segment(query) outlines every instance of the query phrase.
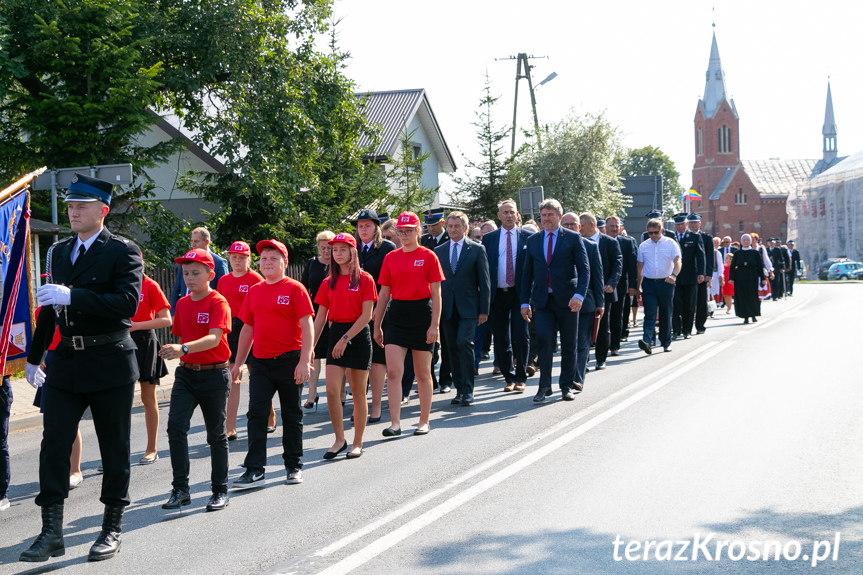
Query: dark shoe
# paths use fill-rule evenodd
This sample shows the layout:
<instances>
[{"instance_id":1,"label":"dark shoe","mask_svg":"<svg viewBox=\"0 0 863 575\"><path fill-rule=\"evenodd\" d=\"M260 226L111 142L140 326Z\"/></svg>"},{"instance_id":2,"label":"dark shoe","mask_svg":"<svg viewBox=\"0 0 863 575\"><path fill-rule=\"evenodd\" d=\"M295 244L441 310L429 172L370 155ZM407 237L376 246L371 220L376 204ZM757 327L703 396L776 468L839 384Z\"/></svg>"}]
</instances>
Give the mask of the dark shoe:
<instances>
[{"instance_id":1,"label":"dark shoe","mask_svg":"<svg viewBox=\"0 0 863 575\"><path fill-rule=\"evenodd\" d=\"M274 426L272 427L268 427L266 431L267 431L267 434L271 434L275 432L276 431L276 427Z\"/></svg>"},{"instance_id":2,"label":"dark shoe","mask_svg":"<svg viewBox=\"0 0 863 575\"><path fill-rule=\"evenodd\" d=\"M393 437L401 435L401 429L393 429L389 427L383 430L382 435L385 437Z\"/></svg>"},{"instance_id":3,"label":"dark shoe","mask_svg":"<svg viewBox=\"0 0 863 575\"><path fill-rule=\"evenodd\" d=\"M234 441L236 441L238 438L237 434L235 433L227 435L227 438L229 442Z\"/></svg>"},{"instance_id":4,"label":"dark shoe","mask_svg":"<svg viewBox=\"0 0 863 575\"><path fill-rule=\"evenodd\" d=\"M440 389L439 393L444 394L444 393L448 393L452 390L451 386L447 385L442 385L440 388Z\"/></svg>"},{"instance_id":5,"label":"dark shoe","mask_svg":"<svg viewBox=\"0 0 863 575\"><path fill-rule=\"evenodd\" d=\"M377 423L381 421L381 416L375 417L368 416L367 424Z\"/></svg>"},{"instance_id":6,"label":"dark shoe","mask_svg":"<svg viewBox=\"0 0 863 575\"><path fill-rule=\"evenodd\" d=\"M613 349L614 350L610 350L610 355L614 357L619 356L619 350Z\"/></svg>"},{"instance_id":7,"label":"dark shoe","mask_svg":"<svg viewBox=\"0 0 863 575\"><path fill-rule=\"evenodd\" d=\"M743 323L744 325L749 324L749 318L745 318Z\"/></svg>"},{"instance_id":8,"label":"dark shoe","mask_svg":"<svg viewBox=\"0 0 863 575\"><path fill-rule=\"evenodd\" d=\"M638 341L638 345L641 350L642 350L647 354L651 354L652 352L651 345L642 339Z\"/></svg>"},{"instance_id":9,"label":"dark shoe","mask_svg":"<svg viewBox=\"0 0 863 575\"><path fill-rule=\"evenodd\" d=\"M536 366L534 366L530 365L526 366L525 371L528 377L532 377L536 372L538 370L534 367Z\"/></svg>"},{"instance_id":10,"label":"dark shoe","mask_svg":"<svg viewBox=\"0 0 863 575\"><path fill-rule=\"evenodd\" d=\"M430 431L430 426L426 426L425 429L418 428L414 431L413 435L418 436L427 435Z\"/></svg>"},{"instance_id":11,"label":"dark shoe","mask_svg":"<svg viewBox=\"0 0 863 575\"><path fill-rule=\"evenodd\" d=\"M474 398L472 394L469 393L462 396L461 401L461 405L464 406L470 406L474 402Z\"/></svg>"},{"instance_id":12,"label":"dark shoe","mask_svg":"<svg viewBox=\"0 0 863 575\"><path fill-rule=\"evenodd\" d=\"M606 367L605 363L603 362L597 362L595 368L595 370L604 370Z\"/></svg>"},{"instance_id":13,"label":"dark shoe","mask_svg":"<svg viewBox=\"0 0 863 575\"><path fill-rule=\"evenodd\" d=\"M683 337L677 334L673 334L675 335L672 335L672 341L676 341Z\"/></svg>"},{"instance_id":14,"label":"dark shoe","mask_svg":"<svg viewBox=\"0 0 863 575\"><path fill-rule=\"evenodd\" d=\"M237 490L244 490L262 486L265 482L265 474L262 472L254 472L247 470L236 480L232 484L232 489Z\"/></svg>"},{"instance_id":15,"label":"dark shoe","mask_svg":"<svg viewBox=\"0 0 863 575\"><path fill-rule=\"evenodd\" d=\"M183 506L190 505L191 501L190 494L187 490L173 489L167 502L160 507L166 510L174 510L179 509Z\"/></svg>"},{"instance_id":16,"label":"dark shoe","mask_svg":"<svg viewBox=\"0 0 863 575\"><path fill-rule=\"evenodd\" d=\"M671 352L671 350L670 346L666 346L662 349L664 349L664 352Z\"/></svg>"},{"instance_id":17,"label":"dark shoe","mask_svg":"<svg viewBox=\"0 0 863 575\"><path fill-rule=\"evenodd\" d=\"M573 388L570 389L576 394L581 393L584 388L584 384L575 382L573 385Z\"/></svg>"},{"instance_id":18,"label":"dark shoe","mask_svg":"<svg viewBox=\"0 0 863 575\"><path fill-rule=\"evenodd\" d=\"M540 388L533 399L533 403L544 403L551 394L551 388Z\"/></svg>"},{"instance_id":19,"label":"dark shoe","mask_svg":"<svg viewBox=\"0 0 863 575\"><path fill-rule=\"evenodd\" d=\"M318 405L319 399L320 396L316 396L314 400L312 401L306 401L303 406L303 408L307 410L311 410L314 409L314 412L317 412Z\"/></svg>"},{"instance_id":20,"label":"dark shoe","mask_svg":"<svg viewBox=\"0 0 863 575\"><path fill-rule=\"evenodd\" d=\"M140 465L149 465L154 463L159 460L158 452L152 456L148 457L145 457L147 456L141 458L138 463Z\"/></svg>"},{"instance_id":21,"label":"dark shoe","mask_svg":"<svg viewBox=\"0 0 863 575\"><path fill-rule=\"evenodd\" d=\"M206 505L206 511L216 511L221 510L227 507L229 503L229 498L227 493L219 493L213 492Z\"/></svg>"},{"instance_id":22,"label":"dark shoe","mask_svg":"<svg viewBox=\"0 0 863 575\"><path fill-rule=\"evenodd\" d=\"M42 507L42 530L33 543L28 549L20 554L19 561L28 562L44 562L53 557L64 556L65 548L62 531L63 513L64 505L61 503Z\"/></svg>"},{"instance_id":23,"label":"dark shoe","mask_svg":"<svg viewBox=\"0 0 863 575\"><path fill-rule=\"evenodd\" d=\"M109 559L115 556L121 549L121 543L120 539L122 515L124 510L124 506L106 505L103 518L102 530L93 545L91 546L88 557L88 561L101 561Z\"/></svg>"},{"instance_id":24,"label":"dark shoe","mask_svg":"<svg viewBox=\"0 0 863 575\"><path fill-rule=\"evenodd\" d=\"M285 483L289 485L299 484L303 482L303 476L301 468L295 468L287 471L287 475Z\"/></svg>"},{"instance_id":25,"label":"dark shoe","mask_svg":"<svg viewBox=\"0 0 863 575\"><path fill-rule=\"evenodd\" d=\"M477 376L479 375L479 369L480 368L476 367L474 369L474 375Z\"/></svg>"},{"instance_id":26,"label":"dark shoe","mask_svg":"<svg viewBox=\"0 0 863 575\"><path fill-rule=\"evenodd\" d=\"M573 389L564 389L566 390L562 390L562 399L565 401L571 401L575 400L576 396L576 394Z\"/></svg>"},{"instance_id":27,"label":"dark shoe","mask_svg":"<svg viewBox=\"0 0 863 575\"><path fill-rule=\"evenodd\" d=\"M451 405L460 405L462 400L462 396L458 393L451 401Z\"/></svg>"},{"instance_id":28,"label":"dark shoe","mask_svg":"<svg viewBox=\"0 0 863 575\"><path fill-rule=\"evenodd\" d=\"M689 333L685 334L684 333L683 339L686 340L690 339L691 338L691 334L687 334Z\"/></svg>"},{"instance_id":29,"label":"dark shoe","mask_svg":"<svg viewBox=\"0 0 863 575\"><path fill-rule=\"evenodd\" d=\"M349 451L346 455L346 459L355 459L361 457L363 453L363 449L361 447L359 452L357 452Z\"/></svg>"},{"instance_id":30,"label":"dark shoe","mask_svg":"<svg viewBox=\"0 0 863 575\"><path fill-rule=\"evenodd\" d=\"M323 456L323 460L330 460L336 458L338 454L347 449L347 443L346 440L341 448L334 452L330 451L325 452Z\"/></svg>"},{"instance_id":31,"label":"dark shoe","mask_svg":"<svg viewBox=\"0 0 863 575\"><path fill-rule=\"evenodd\" d=\"M758 321L757 317L752 317L752 321L753 323L757 323Z\"/></svg>"},{"instance_id":32,"label":"dark shoe","mask_svg":"<svg viewBox=\"0 0 863 575\"><path fill-rule=\"evenodd\" d=\"M483 352L481 355L481 359L483 360L487 360L490 359L490 354L487 352Z\"/></svg>"},{"instance_id":33,"label":"dark shoe","mask_svg":"<svg viewBox=\"0 0 863 575\"><path fill-rule=\"evenodd\" d=\"M696 331L696 335L701 335L705 333L707 331L704 329L699 329Z\"/></svg>"}]
</instances>

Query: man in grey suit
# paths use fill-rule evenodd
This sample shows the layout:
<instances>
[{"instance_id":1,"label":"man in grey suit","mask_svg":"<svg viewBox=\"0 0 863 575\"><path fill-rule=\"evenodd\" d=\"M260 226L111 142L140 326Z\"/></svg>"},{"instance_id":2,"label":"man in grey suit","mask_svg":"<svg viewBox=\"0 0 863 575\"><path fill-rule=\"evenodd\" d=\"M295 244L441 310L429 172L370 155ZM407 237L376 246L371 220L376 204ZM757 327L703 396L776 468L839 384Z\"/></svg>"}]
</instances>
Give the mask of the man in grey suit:
<instances>
[{"instance_id":1,"label":"man in grey suit","mask_svg":"<svg viewBox=\"0 0 863 575\"><path fill-rule=\"evenodd\" d=\"M485 249L482 244L466 238L468 218L462 211L452 211L446 221L449 240L434 249L444 272L445 280L441 285L441 328L444 345L443 353L448 357L456 395L450 402L454 405L469 405L473 404L474 376L474 338L476 325L485 323L488 318L490 299L489 267Z\"/></svg>"}]
</instances>

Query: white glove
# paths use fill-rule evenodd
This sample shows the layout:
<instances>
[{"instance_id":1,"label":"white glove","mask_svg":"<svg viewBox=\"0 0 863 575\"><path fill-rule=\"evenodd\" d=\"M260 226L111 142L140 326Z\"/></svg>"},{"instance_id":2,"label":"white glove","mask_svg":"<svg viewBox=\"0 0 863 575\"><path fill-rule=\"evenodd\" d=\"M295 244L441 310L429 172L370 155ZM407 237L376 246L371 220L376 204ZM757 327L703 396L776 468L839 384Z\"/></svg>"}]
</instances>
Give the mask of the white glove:
<instances>
[{"instance_id":1,"label":"white glove","mask_svg":"<svg viewBox=\"0 0 863 575\"><path fill-rule=\"evenodd\" d=\"M25 367L25 379L32 387L37 388L41 387L47 377L44 372L39 366L27 363Z\"/></svg>"},{"instance_id":2,"label":"white glove","mask_svg":"<svg viewBox=\"0 0 863 575\"><path fill-rule=\"evenodd\" d=\"M38 288L37 295L40 306L57 305L71 305L71 290L66 286L55 284L46 284Z\"/></svg>"}]
</instances>

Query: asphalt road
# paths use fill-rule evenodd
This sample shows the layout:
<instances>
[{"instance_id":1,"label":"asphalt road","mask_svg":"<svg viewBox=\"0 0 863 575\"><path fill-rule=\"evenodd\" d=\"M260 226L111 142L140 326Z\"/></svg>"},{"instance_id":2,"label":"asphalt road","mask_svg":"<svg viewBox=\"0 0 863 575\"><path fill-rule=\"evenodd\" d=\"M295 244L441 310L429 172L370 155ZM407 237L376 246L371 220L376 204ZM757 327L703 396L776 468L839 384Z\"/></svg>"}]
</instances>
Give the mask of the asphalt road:
<instances>
[{"instance_id":1,"label":"asphalt road","mask_svg":"<svg viewBox=\"0 0 863 575\"><path fill-rule=\"evenodd\" d=\"M490 377L491 362L484 362L474 407L450 407L451 396L435 395L431 435L383 440L386 421L369 427L362 459L323 462L320 456L333 442L325 407L306 417L305 483L288 487L280 455L280 431L271 436L266 487L234 495L226 511L205 514L203 507L209 492L209 461L201 417L192 420L192 505L177 513L160 510L170 490L171 473L165 432L160 435L160 462L132 470L132 504L124 519L123 550L115 560L89 565L85 556L100 526L98 450L90 422L83 422L85 482L71 494L66 506L66 555L40 565L17 563L17 556L38 533L41 518L32 500L37 490L38 430L19 432L10 437L13 456L12 508L0 514L0 573L142 573L485 573L686 573L863 572L863 417L863 373L859 366L862 339L857 321L863 283L797 285L794 299L764 303L762 321L747 326L720 310L705 335L672 344L672 352L644 356L631 341L605 371L589 374L585 392L574 402L555 401L535 408L531 401L537 379L530 380L526 395L502 394L502 379ZM238 477L246 445L244 432L231 446L231 478ZM133 447L142 448L144 421L140 407L133 416ZM409 431L417 424L418 401L403 409L403 427ZM167 404L162 407L162 428L167 421Z\"/></svg>"}]
</instances>

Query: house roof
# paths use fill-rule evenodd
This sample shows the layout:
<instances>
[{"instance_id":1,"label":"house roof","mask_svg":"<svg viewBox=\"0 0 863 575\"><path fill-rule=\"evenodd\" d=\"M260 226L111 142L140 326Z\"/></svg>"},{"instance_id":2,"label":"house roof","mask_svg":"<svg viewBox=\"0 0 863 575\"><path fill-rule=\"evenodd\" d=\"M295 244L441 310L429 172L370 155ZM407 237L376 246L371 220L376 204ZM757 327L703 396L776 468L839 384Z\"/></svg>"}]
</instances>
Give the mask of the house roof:
<instances>
[{"instance_id":1,"label":"house roof","mask_svg":"<svg viewBox=\"0 0 863 575\"><path fill-rule=\"evenodd\" d=\"M61 225L33 218L30 218L30 233L40 235L66 234L74 232L72 229Z\"/></svg>"},{"instance_id":2,"label":"house roof","mask_svg":"<svg viewBox=\"0 0 863 575\"><path fill-rule=\"evenodd\" d=\"M223 163L195 143L179 129L171 124L166 118L158 114L155 111L147 109L151 114L159 118L153 124L173 139L179 139L184 141L189 152L198 158L217 173L226 173L227 171Z\"/></svg>"},{"instance_id":3,"label":"house roof","mask_svg":"<svg viewBox=\"0 0 863 575\"><path fill-rule=\"evenodd\" d=\"M741 161L741 165L752 183L761 195L784 196L797 189L798 185L807 181L812 177L815 168L819 161L814 159L788 160L770 159L772 160L747 160Z\"/></svg>"},{"instance_id":4,"label":"house roof","mask_svg":"<svg viewBox=\"0 0 863 575\"><path fill-rule=\"evenodd\" d=\"M366 113L368 125L378 125L381 130L381 140L372 154L375 160L383 160L388 156L396 155L401 133L416 115L429 139L443 172L452 172L456 170L456 165L432 110L425 89L412 89L363 93L356 96L366 99ZM363 135L360 141L361 145L369 145L372 141L367 135Z\"/></svg>"}]
</instances>

